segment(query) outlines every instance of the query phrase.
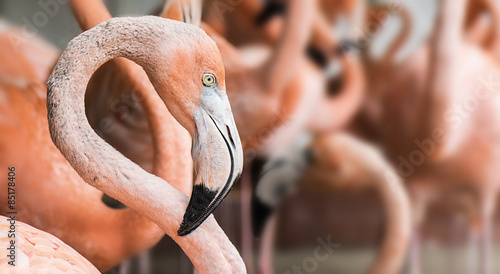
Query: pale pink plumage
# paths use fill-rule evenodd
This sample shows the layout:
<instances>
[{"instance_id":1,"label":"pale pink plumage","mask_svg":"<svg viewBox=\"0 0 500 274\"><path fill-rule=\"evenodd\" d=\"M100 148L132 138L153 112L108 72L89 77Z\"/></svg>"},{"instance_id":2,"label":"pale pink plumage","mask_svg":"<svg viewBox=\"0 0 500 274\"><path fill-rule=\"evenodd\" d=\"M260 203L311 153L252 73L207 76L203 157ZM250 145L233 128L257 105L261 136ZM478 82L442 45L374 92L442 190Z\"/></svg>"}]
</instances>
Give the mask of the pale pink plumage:
<instances>
[{"instance_id":1,"label":"pale pink plumage","mask_svg":"<svg viewBox=\"0 0 500 274\"><path fill-rule=\"evenodd\" d=\"M19 221L15 222L15 243L16 249L15 266L8 265L10 259L6 256L0 256L0 264L2 269L2 273L82 273L88 274L93 273L100 273L90 262L72 248L56 237L50 234ZM10 246L10 241L14 239L8 237L11 224L6 216L0 216L0 246L5 247Z\"/></svg>"}]
</instances>

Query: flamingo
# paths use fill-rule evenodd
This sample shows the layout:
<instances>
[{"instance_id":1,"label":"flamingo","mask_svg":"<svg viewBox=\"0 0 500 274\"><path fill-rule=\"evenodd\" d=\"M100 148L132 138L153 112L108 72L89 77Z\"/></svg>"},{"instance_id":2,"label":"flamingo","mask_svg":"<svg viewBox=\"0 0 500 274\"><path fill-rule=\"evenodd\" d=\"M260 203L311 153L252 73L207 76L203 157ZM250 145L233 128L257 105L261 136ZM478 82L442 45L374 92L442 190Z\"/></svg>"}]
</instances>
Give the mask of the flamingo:
<instances>
[{"instance_id":1,"label":"flamingo","mask_svg":"<svg viewBox=\"0 0 500 274\"><path fill-rule=\"evenodd\" d=\"M418 240L418 229L424 217L427 205L437 193L460 189L468 189L476 202L472 218L480 224L481 263L479 273L491 273L491 222L499 178L489 171L499 162L496 146L499 131L495 127L496 99L478 100L478 109L467 113L466 117L460 117L458 127L453 114L453 105L462 103L470 97L474 97L474 90L490 92L491 98L496 98L495 85L499 68L478 46L465 41L463 27L466 1L455 2L444 0L440 3L437 27L427 53L420 50L420 62L423 73L423 85L408 85L408 79L414 78L412 60L417 60L416 54L409 58L399 67L401 74L384 96L381 129L381 137L392 162L397 166L401 175L405 177L411 193L414 222L414 236ZM403 161L409 157L417 157L423 155L416 165ZM413 259L412 273L419 273L419 265ZM444 139L436 139L436 132L448 136ZM414 140L428 144L424 150ZM415 107L409 109L405 107L410 100ZM418 255L418 244L412 252ZM480 75L491 77L485 80Z\"/></svg>"},{"instance_id":2,"label":"flamingo","mask_svg":"<svg viewBox=\"0 0 500 274\"><path fill-rule=\"evenodd\" d=\"M33 273L34 271L46 273L100 273L90 262L61 240L50 234L35 228L19 221L15 221L15 258L14 265L9 265L10 258L6 256L1 256L0 261L3 267L3 273ZM11 220L4 216L0 216L0 233L1 231L0 242L3 247L10 247L12 238L8 237L11 226Z\"/></svg>"},{"instance_id":3,"label":"flamingo","mask_svg":"<svg viewBox=\"0 0 500 274\"><path fill-rule=\"evenodd\" d=\"M362 51L363 61L367 84L370 88L366 94L360 114L356 117L355 122L351 124L351 128L367 139L379 142L381 137L380 134L381 107L380 103L385 95L391 88L391 83L405 79L404 81L411 81L410 88L423 89L423 83L425 83L428 72L426 61L430 45L426 44L404 60L399 62L397 58L408 41L414 26L412 16L408 9L404 5L399 5L396 13L390 11L395 9L388 4L377 4L377 5L369 7L366 13L365 25L376 26L375 34L379 32L388 16L395 16L400 17L402 24L399 33L381 57L376 58L370 55L369 47L364 47ZM490 11L494 9L494 1L485 0L469 1L470 8L468 8L466 24L464 26L464 30L469 41L476 43L482 43L481 40L486 40L485 30L479 29L484 27L479 17L485 5ZM360 42L358 46L362 47L367 42ZM412 75L411 79L408 75Z\"/></svg>"},{"instance_id":4,"label":"flamingo","mask_svg":"<svg viewBox=\"0 0 500 274\"><path fill-rule=\"evenodd\" d=\"M415 110L402 109L398 106L405 106L414 104L419 101L424 90L428 88L429 78L429 57L432 50L432 45L426 44L401 63L393 62L394 58L383 58L381 62L368 62L367 67L367 73L372 91L368 93L370 98L365 106L363 115L357 121L357 126L362 125L366 129L367 124L372 130L367 134L379 141L389 148L393 161L401 168L401 162L394 158L413 151L409 149L408 141L415 137L410 130L418 126L421 113ZM470 43L478 44L490 51L493 43L496 30L494 22L499 19L495 14L496 3L488 0L484 1L468 1L470 7L467 11L464 27L464 38ZM415 192L411 186L410 191L413 197L413 205L415 221L415 227L419 227L425 217L425 209L430 200L438 197L443 190L422 186ZM403 27L396 41L386 55L394 57L409 35L411 28L411 20L408 12L400 8L403 21ZM415 232L411 247L412 253L410 262L413 273L418 273L420 269L419 254L419 234ZM480 16L485 8L491 13L491 30L485 30ZM465 213L471 216L470 211L474 212L472 222L477 224L478 216L477 212L480 207L474 206ZM460 204L469 204L470 199L464 199L463 195L455 195L454 199L461 200ZM414 180L410 180L412 185L421 185ZM472 187L475 193L482 186ZM483 269L488 263L483 261ZM373 12L369 15L378 15ZM369 20L377 20L376 17ZM396 143L391 143L397 139Z\"/></svg>"},{"instance_id":5,"label":"flamingo","mask_svg":"<svg viewBox=\"0 0 500 274\"><path fill-rule=\"evenodd\" d=\"M120 168L131 168L124 171L130 180L133 171L142 179L132 183L124 177L100 179L90 183L107 189L115 195L120 194L122 198L129 199L128 205L138 211L149 211L148 217L160 221L159 226L178 242L191 259L199 272L225 272L231 269L240 272L245 271L237 252L211 217L198 229L186 237L182 237L176 234L185 234L191 231L206 218L227 192L237 176L242 164L240 143L230 114L229 103L214 113L211 108L224 104L224 80L223 69L219 62L217 49L204 34L195 28L165 20L147 17L138 19L117 19L108 22L75 38L61 58L49 82L48 103L49 123L53 138L64 153L72 150L66 138L68 135L64 131L69 124L58 120L64 102L76 103L75 99L61 98L61 83L67 88L73 88L73 84L83 79L58 78L59 74L74 72L73 76L87 73L89 78L92 73L100 64L85 64L86 59L91 53L85 50L83 56L80 50L94 48L96 54L110 50L110 41L103 41L102 34L106 30L117 35L121 27L131 30L137 30L141 37L128 37L132 45L140 45L139 38L147 37L152 28L159 34L165 34L174 39L170 48L174 52L184 43L188 41L182 31L188 32L187 36L201 44L190 50L195 53L202 44L206 49L197 56L204 54L205 58L198 59L203 62L198 69L212 69L212 72L200 75L198 81L182 85L182 78L178 75L169 73L169 82L157 81L157 89L163 90L171 84L175 86L175 90L182 88L196 88L199 82L200 91L196 99L190 98L194 91L187 94L183 91L170 98L178 99L167 105L177 110L178 115L185 125L188 125L196 141L193 152L198 169L197 183L192 197L204 198L204 194L215 194L214 201L207 199L201 201L208 209L199 207L193 211L193 207L201 204L193 200L187 208L185 217L180 230L176 231L183 219L182 211L188 204L187 198L164 181L142 170L106 144L90 129L85 119L80 121L82 128L92 132L85 137L98 139L94 145L98 144L110 152L105 159L97 159L102 163L111 159L111 154L120 164ZM86 172L107 176L106 172L114 172L113 163L108 163L107 170L95 170L87 169ZM124 48L112 53L120 55L136 54L142 50L136 47L130 51ZM203 238L212 243L211 252L205 253L209 248L195 243ZM186 107L196 108L201 104L208 110L204 115L201 109L196 113L190 113ZM202 253L202 257L213 256L214 265L209 266L198 256ZM150 188L141 188L135 182L145 181L148 186L155 185L153 193ZM80 159L72 159L66 154L77 170L88 180L76 164ZM205 159L210 154L213 159L221 159L213 163L206 164ZM88 45L91 37L102 46L97 50L94 44ZM224 180L226 175L227 183L220 185L212 181L220 179ZM83 87L77 99L82 99L86 82L82 83ZM100 151L91 154L83 150L83 154L98 156ZM210 138L211 146L204 145L206 138ZM207 118L208 112L214 116L209 120L199 120ZM147 66L145 57L142 64L150 68L158 64ZM11 93L23 99L23 93ZM133 190L124 188L127 183L132 186ZM125 38L128 34L121 32L120 38ZM210 188L211 192L205 191L203 184ZM24 105L30 106L31 101L25 100ZM213 173L209 171L214 166L218 169ZM195 67L199 64L192 61L191 66ZM203 100L208 92L209 101ZM217 130L216 121L223 131ZM93 169L99 169L102 165L95 165ZM168 208L167 212L162 212L161 208ZM83 104L78 106L83 113ZM189 119L190 114L198 117ZM150 43L155 39L148 37ZM80 145L74 150L82 149ZM190 221L191 217L195 218L194 222ZM103 58L102 54L95 58ZM206 89L202 97L202 89ZM217 79L217 84L211 81ZM69 67L66 62L73 64ZM117 173L112 176L121 176ZM228 148L217 153L221 149ZM162 44L157 41L156 45ZM184 103L178 102L183 99ZM135 24L139 26L130 27ZM77 90L72 89L76 94ZM159 79L157 74L155 79Z\"/></svg>"},{"instance_id":6,"label":"flamingo","mask_svg":"<svg viewBox=\"0 0 500 274\"><path fill-rule=\"evenodd\" d=\"M290 156L268 164L265 168L259 181L254 198L255 230L260 233L265 226L263 237L269 239L274 239L275 221L273 217L268 224L264 223L266 217L270 217L286 194L293 193L297 187L320 190L347 191L375 188L382 199L388 218L387 228L384 239L376 258L369 268L368 273L398 273L404 261L409 240L411 224L409 199L404 188L403 182L377 149L347 134L339 133L328 133L319 136L301 146ZM268 241L264 241L263 254L272 254L272 247ZM261 264L265 273L272 273L270 265Z\"/></svg>"},{"instance_id":7,"label":"flamingo","mask_svg":"<svg viewBox=\"0 0 500 274\"><path fill-rule=\"evenodd\" d=\"M82 91L93 73L101 64L115 57L127 57L141 64L164 101L178 121L187 129L194 138L192 153L197 171L191 199L178 232L179 236L187 235L194 230L207 218L228 192L241 171L242 161L241 146L225 91L224 72L215 46L200 30L166 20L157 20L152 17L143 17L142 19L110 20L72 40L60 58L47 83L47 101L49 128L53 142L73 167L86 182L99 188L108 189L112 196L138 199L129 189L123 187L131 184L131 179L141 175L151 179L154 186L156 178L149 175L129 160L122 160L124 157L106 143L93 131L85 120L78 120L79 116L85 116L82 103L84 98ZM161 47L165 50L171 50L180 55L189 55L177 50L182 46L191 46L190 53L196 56L184 60L184 67L189 64L200 73L201 79L197 81L182 83L180 76L165 68L159 69L160 64L164 65L179 66L178 59L168 55L154 61L154 66L150 63L153 56L159 58L160 51L145 53L146 49L151 50L155 47ZM148 32L176 39L173 45L147 37ZM88 64L76 59L84 57L75 53L79 50L88 55L95 53ZM115 39L127 39L128 47L116 45ZM144 211L144 205L139 201L129 202ZM118 167L110 168L112 157L116 157ZM126 36L127 31L136 31L136 37ZM94 162L104 164L98 168L92 167ZM227 148L227 154L218 152L222 148ZM71 79L74 74L84 77L77 79ZM64 90L70 90L72 96L65 95ZM108 175L106 168L117 173ZM218 179L222 179L225 183L214 183ZM201 46L206 46L205 51L199 52ZM80 133L70 132L77 127ZM81 144L74 139L83 138ZM107 183L108 179L115 179L111 184ZM68 111L69 105L77 108ZM147 47L144 40L152 43ZM106 159L99 158L102 154L106 155ZM195 100L190 95L199 95ZM134 28L133 23L142 24ZM171 35L179 31L177 37ZM167 77L171 82L159 77ZM197 88L201 94L194 93ZM139 32L140 27L147 29ZM180 94L171 94L176 90ZM94 149L87 152L83 149ZM182 88L188 89L181 93ZM210 145L204 145L209 140ZM96 36L96 32L102 36Z\"/></svg>"},{"instance_id":8,"label":"flamingo","mask_svg":"<svg viewBox=\"0 0 500 274\"><path fill-rule=\"evenodd\" d=\"M412 25L410 13L402 6L398 15L402 18L403 26L398 37L381 60L377 61L368 56L364 50L369 85L371 88L362 113L357 119L354 125L357 131L362 130L364 137L378 141L391 149L399 144L399 152L403 151L404 147L409 145L401 140L401 136L405 136L404 140L410 140L411 136L407 130L413 128L408 121L416 121L420 114L412 110L406 110L390 111L397 106L405 106L413 104L420 99L414 94L420 94L427 86L429 69L428 61L431 48L429 44L422 46L413 54L401 63L396 62L396 55L409 37ZM468 3L472 8L468 10L466 22L464 26L465 38L472 43L481 44L495 39L486 39L486 32L483 28L483 22L478 18L484 8L494 12L494 1L472 1ZM425 217L425 209L432 198L438 197L440 190L426 188L417 194L410 188L411 195L419 197L413 200L414 221L416 227L420 227ZM414 233L411 247L410 266L412 273L418 273L420 268L419 250L420 240L418 233ZM378 6L369 13L368 22L385 20L377 16L388 14L388 7ZM460 194L452 199L459 200L459 205L470 205L470 199ZM469 217L471 211L477 210L477 206L473 206L465 212ZM490 36L495 33L494 28L488 32ZM495 23L497 17L493 16L491 21ZM472 214L473 219L477 219L477 214ZM398 139L397 143L390 143L396 139ZM477 220L471 222L478 224ZM396 164L402 163L396 160Z\"/></svg>"}]
</instances>

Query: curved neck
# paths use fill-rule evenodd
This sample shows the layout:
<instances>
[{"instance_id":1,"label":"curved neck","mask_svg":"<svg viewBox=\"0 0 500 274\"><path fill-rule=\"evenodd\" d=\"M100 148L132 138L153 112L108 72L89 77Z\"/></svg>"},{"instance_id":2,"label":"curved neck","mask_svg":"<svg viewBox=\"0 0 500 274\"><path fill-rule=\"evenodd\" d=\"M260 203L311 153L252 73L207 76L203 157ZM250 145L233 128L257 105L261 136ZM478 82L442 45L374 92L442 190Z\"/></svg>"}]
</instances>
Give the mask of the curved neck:
<instances>
[{"instance_id":1,"label":"curved neck","mask_svg":"<svg viewBox=\"0 0 500 274\"><path fill-rule=\"evenodd\" d=\"M98 136L90 126L86 118L84 108L84 95L86 86L90 78L98 67L115 57L126 57L143 66L154 85L160 77L167 75L164 66L170 50L181 47L181 36L196 37L193 29L187 28L179 23L155 17L143 17L139 18L118 18L107 21L73 39L61 56L47 83L47 102L49 129L53 142L76 171L86 182L144 215L157 224L180 245L199 272L214 272L225 273L236 267L245 269L237 251L218 226L214 219L210 218L188 237L178 237L177 231L188 203L188 198L163 180L145 171L122 155ZM161 41L170 41L168 46Z\"/></svg>"},{"instance_id":2,"label":"curved neck","mask_svg":"<svg viewBox=\"0 0 500 274\"><path fill-rule=\"evenodd\" d=\"M183 22L194 25L199 26L201 22L202 10L202 4L201 0L164 0L163 10L160 14L161 17Z\"/></svg>"},{"instance_id":3,"label":"curved neck","mask_svg":"<svg viewBox=\"0 0 500 274\"><path fill-rule=\"evenodd\" d=\"M162 12L160 14L161 17L183 22L184 20L184 16L183 12L182 3L178 0L165 0L164 3Z\"/></svg>"},{"instance_id":4,"label":"curved neck","mask_svg":"<svg viewBox=\"0 0 500 274\"><path fill-rule=\"evenodd\" d=\"M312 32L311 43L317 48L323 49L327 54L331 54L338 46L338 41L331 31L331 26L323 14L318 10L316 16L314 19L312 28Z\"/></svg>"},{"instance_id":5,"label":"curved neck","mask_svg":"<svg viewBox=\"0 0 500 274\"><path fill-rule=\"evenodd\" d=\"M401 50L409 39L410 37L413 26L413 22L412 17L410 13L407 8L400 5L397 15L399 16L402 22L401 26L402 26L397 37L391 44L384 55L382 60L386 60L394 62L397 55ZM387 8L390 10L390 7Z\"/></svg>"},{"instance_id":6,"label":"curved neck","mask_svg":"<svg viewBox=\"0 0 500 274\"><path fill-rule=\"evenodd\" d=\"M210 37L216 44L223 58L224 67L226 68L226 75L239 74L243 70L245 70L245 67L241 60L242 58L241 54L237 48L235 47L209 25L202 22L201 27ZM227 79L231 79L231 77L227 77Z\"/></svg>"},{"instance_id":7,"label":"curved neck","mask_svg":"<svg viewBox=\"0 0 500 274\"><path fill-rule=\"evenodd\" d=\"M255 0L243 0L239 1L240 4L236 7L240 13L244 16L245 16L245 19L253 23L254 23L260 12L264 9L264 5L263 1Z\"/></svg>"},{"instance_id":8,"label":"curved neck","mask_svg":"<svg viewBox=\"0 0 500 274\"><path fill-rule=\"evenodd\" d=\"M288 8L282 33L282 37L278 44L273 51L273 57L269 60L268 67L268 71L266 79L267 93L280 97L296 71L300 60L304 55L303 53L308 43L311 26L314 18L314 12L316 9L316 0L312 1L306 0L291 0Z\"/></svg>"},{"instance_id":9,"label":"curved neck","mask_svg":"<svg viewBox=\"0 0 500 274\"><path fill-rule=\"evenodd\" d=\"M375 187L381 197L386 214L386 229L382 246L375 260L372 264L368 273L373 274L396 274L400 271L406 255L406 249L409 242L411 226L410 207L409 200L401 180L395 172L389 166L381 173L379 170Z\"/></svg>"},{"instance_id":10,"label":"curved neck","mask_svg":"<svg viewBox=\"0 0 500 274\"><path fill-rule=\"evenodd\" d=\"M364 57L371 63L377 64L377 66L381 62L387 65L393 64L397 55L401 50L408 40L411 34L413 27L413 22L411 14L406 7L399 5L397 11L397 12L391 10L395 9L389 4L382 4L370 8L368 12L368 23L372 22L373 23L375 22L383 27L383 20L385 16L396 16L400 17L401 21L401 29L398 33L396 37L388 47L383 56L375 60L370 54L370 50L363 51ZM381 28L376 31L381 31Z\"/></svg>"},{"instance_id":11,"label":"curved neck","mask_svg":"<svg viewBox=\"0 0 500 274\"><path fill-rule=\"evenodd\" d=\"M446 113L451 107L452 102L448 99L453 88L456 69L460 66L460 52L463 47L463 42L462 29L465 13L466 0L441 0L437 18L435 31L431 41L429 59L428 80L421 110L422 118L417 128L417 134L416 139L423 140L432 136L435 129L441 129L448 133L452 129L446 119ZM441 145L427 158L432 159L442 156L444 146Z\"/></svg>"},{"instance_id":12,"label":"curved neck","mask_svg":"<svg viewBox=\"0 0 500 274\"><path fill-rule=\"evenodd\" d=\"M404 184L390 164L386 162L383 156L373 147L349 135L340 133L330 134L319 136L310 147L315 154L315 158L303 178L308 178L307 184L312 185L316 184L324 190L325 185L337 190L341 189L375 189L380 197L383 204L386 218L384 239L374 261L370 266L368 273L373 274L398 274L405 259L405 252L409 241L411 222L409 199L404 188Z\"/></svg>"},{"instance_id":13,"label":"curved neck","mask_svg":"<svg viewBox=\"0 0 500 274\"><path fill-rule=\"evenodd\" d=\"M356 113L361 105L365 90L365 81L362 69L358 60L345 55L340 57L344 72L343 83L343 88L338 95L332 98L321 100L315 108L319 112L309 123L309 129L315 132L325 132L338 129L347 124Z\"/></svg>"},{"instance_id":14,"label":"curved neck","mask_svg":"<svg viewBox=\"0 0 500 274\"><path fill-rule=\"evenodd\" d=\"M102 0L70 0L71 8L80 26L83 30L87 30L97 25L98 24L111 18L111 15L104 4Z\"/></svg>"},{"instance_id":15,"label":"curved neck","mask_svg":"<svg viewBox=\"0 0 500 274\"><path fill-rule=\"evenodd\" d=\"M150 82L145 72L140 66L129 60L122 58L112 59L112 65L122 79L132 91L137 93L142 100L139 100L149 126L151 133L154 157L153 166L153 173L158 176L168 181L177 189L187 195L191 193L192 176L191 175L192 163L189 159L190 147L189 140L187 143L182 141L187 134L163 105L160 97L154 92L154 88ZM112 18L102 0L71 0L70 4L80 26L84 31ZM184 178L179 178L172 172L172 168L180 161L184 162L177 168L184 168ZM170 155L181 155L185 155L179 159L175 159ZM174 1L173 5L179 1Z\"/></svg>"},{"instance_id":16,"label":"curved neck","mask_svg":"<svg viewBox=\"0 0 500 274\"><path fill-rule=\"evenodd\" d=\"M166 180L177 189L186 195L190 195L192 187L192 172L193 164L190 158L191 144L189 140L189 134L174 118L165 106L163 102L156 92L147 75L142 67L127 59L122 58L112 59L115 69L122 79L132 91L132 93L136 93L147 120L151 135L153 150L153 174L154 174Z\"/></svg>"}]
</instances>

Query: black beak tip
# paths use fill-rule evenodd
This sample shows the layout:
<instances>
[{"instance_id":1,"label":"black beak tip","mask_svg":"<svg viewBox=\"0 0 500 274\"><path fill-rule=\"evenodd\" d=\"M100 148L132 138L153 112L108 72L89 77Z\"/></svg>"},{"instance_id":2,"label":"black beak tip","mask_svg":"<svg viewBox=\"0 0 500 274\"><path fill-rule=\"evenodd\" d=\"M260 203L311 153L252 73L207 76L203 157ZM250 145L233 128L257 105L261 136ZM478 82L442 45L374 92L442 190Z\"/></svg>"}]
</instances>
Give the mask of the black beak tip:
<instances>
[{"instance_id":1,"label":"black beak tip","mask_svg":"<svg viewBox=\"0 0 500 274\"><path fill-rule=\"evenodd\" d=\"M188 235L201 225L202 221L196 221L199 220L201 216L197 215L188 215L187 212L186 212L183 218L183 220L177 232L179 236L184 236Z\"/></svg>"},{"instance_id":2,"label":"black beak tip","mask_svg":"<svg viewBox=\"0 0 500 274\"><path fill-rule=\"evenodd\" d=\"M202 184L194 185L191 198L185 213L183 217L183 220L178 230L178 236L185 236L191 233L203 223L215 209L220 202L221 199L216 199L218 192L207 188Z\"/></svg>"},{"instance_id":3,"label":"black beak tip","mask_svg":"<svg viewBox=\"0 0 500 274\"><path fill-rule=\"evenodd\" d=\"M268 220L272 215L274 211L274 208L262 202L257 196L253 195L252 198L252 203L251 207L252 211L252 232L255 237L260 237L262 234L266 224Z\"/></svg>"},{"instance_id":4,"label":"black beak tip","mask_svg":"<svg viewBox=\"0 0 500 274\"><path fill-rule=\"evenodd\" d=\"M177 232L179 236L185 236L191 233L194 229L192 229L187 225L186 225L183 220L183 222L179 228Z\"/></svg>"}]
</instances>

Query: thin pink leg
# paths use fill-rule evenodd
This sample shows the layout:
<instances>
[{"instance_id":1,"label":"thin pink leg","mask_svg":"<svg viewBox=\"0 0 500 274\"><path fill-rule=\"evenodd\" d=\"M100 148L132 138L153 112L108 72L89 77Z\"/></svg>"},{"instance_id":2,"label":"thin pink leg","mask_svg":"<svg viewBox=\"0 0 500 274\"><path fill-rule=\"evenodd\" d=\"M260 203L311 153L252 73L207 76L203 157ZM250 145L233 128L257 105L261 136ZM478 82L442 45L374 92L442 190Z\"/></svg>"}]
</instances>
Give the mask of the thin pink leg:
<instances>
[{"instance_id":1,"label":"thin pink leg","mask_svg":"<svg viewBox=\"0 0 500 274\"><path fill-rule=\"evenodd\" d=\"M138 263L139 273L142 274L149 274L151 273L151 269L150 252L151 251L147 250L138 255Z\"/></svg>"},{"instance_id":2,"label":"thin pink leg","mask_svg":"<svg viewBox=\"0 0 500 274\"><path fill-rule=\"evenodd\" d=\"M477 247L479 246L479 240L477 228L472 225L469 225L468 236L467 258L467 273L470 274L475 274L477 273L478 265L478 251Z\"/></svg>"},{"instance_id":3,"label":"thin pink leg","mask_svg":"<svg viewBox=\"0 0 500 274\"><path fill-rule=\"evenodd\" d=\"M414 226L412 232L410 245L409 256L409 274L421 274L421 267L422 263L421 256L421 242L420 227L418 226Z\"/></svg>"},{"instance_id":4,"label":"thin pink leg","mask_svg":"<svg viewBox=\"0 0 500 274\"><path fill-rule=\"evenodd\" d=\"M483 225L482 234L480 238L480 259L481 257L480 272L478 273L485 274L492 274L492 267L491 269L492 263L491 256L492 250L492 235L491 222L491 218L485 218L483 221Z\"/></svg>"},{"instance_id":5,"label":"thin pink leg","mask_svg":"<svg viewBox=\"0 0 500 274\"><path fill-rule=\"evenodd\" d=\"M259 268L260 274L274 274L273 267L273 257L274 249L277 218L277 214L274 214L269 220L265 227L260 244L259 261Z\"/></svg>"},{"instance_id":6,"label":"thin pink leg","mask_svg":"<svg viewBox=\"0 0 500 274\"><path fill-rule=\"evenodd\" d=\"M420 191L416 188L410 188L410 192L412 197L412 211L413 225L411 235L410 245L409 252L409 264L408 266L409 270L409 274L422 274L422 269L421 246L422 245L421 230L422 225L425 219L427 207L429 201L425 193Z\"/></svg>"},{"instance_id":7,"label":"thin pink leg","mask_svg":"<svg viewBox=\"0 0 500 274\"><path fill-rule=\"evenodd\" d=\"M126 274L130 273L130 260L126 260L122 262L121 262L119 266L119 274Z\"/></svg>"},{"instance_id":8,"label":"thin pink leg","mask_svg":"<svg viewBox=\"0 0 500 274\"><path fill-rule=\"evenodd\" d=\"M480 260L480 269L479 274L492 274L492 245L492 221L491 216L483 216L481 234L479 240L480 248L479 246Z\"/></svg>"},{"instance_id":9,"label":"thin pink leg","mask_svg":"<svg viewBox=\"0 0 500 274\"><path fill-rule=\"evenodd\" d=\"M462 265L460 261L459 251L461 247L460 240L460 232L464 225L464 222L462 216L454 215L451 220L449 252L448 261L447 266L448 264L448 274L456 274L461 273Z\"/></svg>"},{"instance_id":10,"label":"thin pink leg","mask_svg":"<svg viewBox=\"0 0 500 274\"><path fill-rule=\"evenodd\" d=\"M493 239L492 235L493 231L492 230L493 222L492 222L494 210L496 202L496 192L492 191L486 191L484 195L481 198L480 203L481 231L480 229L479 245L480 265L479 274L492 274L492 247Z\"/></svg>"}]
</instances>

